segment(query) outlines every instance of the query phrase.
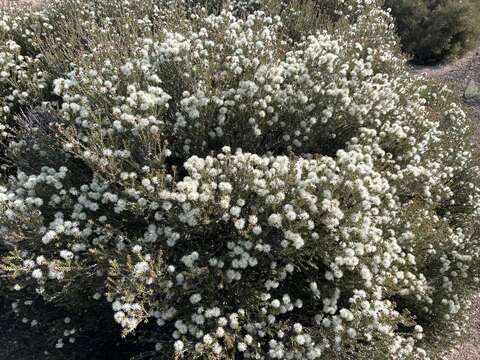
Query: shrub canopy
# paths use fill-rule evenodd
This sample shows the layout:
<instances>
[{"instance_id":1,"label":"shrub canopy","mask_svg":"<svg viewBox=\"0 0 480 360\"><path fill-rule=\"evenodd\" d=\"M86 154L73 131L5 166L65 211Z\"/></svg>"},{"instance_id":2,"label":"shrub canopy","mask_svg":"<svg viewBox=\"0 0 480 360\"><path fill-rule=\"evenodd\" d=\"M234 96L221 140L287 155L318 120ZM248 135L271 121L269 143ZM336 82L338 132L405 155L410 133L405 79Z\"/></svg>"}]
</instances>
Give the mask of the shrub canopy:
<instances>
[{"instance_id":1,"label":"shrub canopy","mask_svg":"<svg viewBox=\"0 0 480 360\"><path fill-rule=\"evenodd\" d=\"M60 348L98 318L92 315L100 310L122 327L122 334L156 347L156 359L433 359L461 336L469 294L477 289L480 259L477 222L479 193L477 168L469 140L469 121L448 89L409 75L397 43L390 17L375 0L333 2L328 17L312 3L219 4L202 4L148 0L106 1L56 0L41 11L0 13L0 99L5 153L0 190L0 255L3 293L21 315L37 297L70 314L66 329L44 323ZM112 326L110 336L120 336Z\"/></svg>"},{"instance_id":2,"label":"shrub canopy","mask_svg":"<svg viewBox=\"0 0 480 360\"><path fill-rule=\"evenodd\" d=\"M412 56L412 62L419 64L429 64L458 57L478 45L480 33L480 1L476 0L386 0L385 7L390 8L393 16L403 49Z\"/></svg>"}]
</instances>

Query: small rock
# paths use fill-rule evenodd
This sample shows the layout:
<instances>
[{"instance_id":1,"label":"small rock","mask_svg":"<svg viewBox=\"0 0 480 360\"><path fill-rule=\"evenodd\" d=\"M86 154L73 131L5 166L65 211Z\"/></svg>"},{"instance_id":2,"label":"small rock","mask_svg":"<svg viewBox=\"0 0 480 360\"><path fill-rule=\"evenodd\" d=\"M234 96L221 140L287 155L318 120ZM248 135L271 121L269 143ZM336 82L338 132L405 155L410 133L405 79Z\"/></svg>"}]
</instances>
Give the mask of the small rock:
<instances>
[{"instance_id":1,"label":"small rock","mask_svg":"<svg viewBox=\"0 0 480 360\"><path fill-rule=\"evenodd\" d=\"M475 81L471 80L468 84L464 92L464 96L467 101L480 101L480 86Z\"/></svg>"}]
</instances>

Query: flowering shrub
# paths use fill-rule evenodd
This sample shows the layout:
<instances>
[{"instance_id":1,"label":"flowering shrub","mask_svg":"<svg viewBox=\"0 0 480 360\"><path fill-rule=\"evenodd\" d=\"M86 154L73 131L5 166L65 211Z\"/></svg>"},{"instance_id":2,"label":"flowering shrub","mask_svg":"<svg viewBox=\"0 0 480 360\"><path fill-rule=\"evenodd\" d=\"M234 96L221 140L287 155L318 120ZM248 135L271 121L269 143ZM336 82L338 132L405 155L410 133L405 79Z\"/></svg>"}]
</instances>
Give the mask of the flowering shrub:
<instances>
[{"instance_id":1,"label":"flowering shrub","mask_svg":"<svg viewBox=\"0 0 480 360\"><path fill-rule=\"evenodd\" d=\"M477 223L479 198L477 167L469 140L469 122L448 89L409 75L395 37L390 16L373 0L331 2L335 18L327 22L313 3L277 2L227 5L211 2L214 8L176 1L89 1L56 0L43 10L20 16L2 12L1 36L5 41L0 56L5 158L0 189L0 216L2 291L20 314L37 297L69 313L66 329L52 328L59 349L96 318L98 310L108 308L124 334L155 347L158 359L432 359L440 355L462 335L469 293L478 288L480 246ZM296 18L316 27L300 28Z\"/></svg>"},{"instance_id":2,"label":"flowering shrub","mask_svg":"<svg viewBox=\"0 0 480 360\"><path fill-rule=\"evenodd\" d=\"M480 30L480 1L476 0L449 1L441 0L385 0L385 8L390 8L396 24L398 33L401 39L402 46L412 57L413 62L419 64L429 64L458 57L477 46Z\"/></svg>"}]
</instances>

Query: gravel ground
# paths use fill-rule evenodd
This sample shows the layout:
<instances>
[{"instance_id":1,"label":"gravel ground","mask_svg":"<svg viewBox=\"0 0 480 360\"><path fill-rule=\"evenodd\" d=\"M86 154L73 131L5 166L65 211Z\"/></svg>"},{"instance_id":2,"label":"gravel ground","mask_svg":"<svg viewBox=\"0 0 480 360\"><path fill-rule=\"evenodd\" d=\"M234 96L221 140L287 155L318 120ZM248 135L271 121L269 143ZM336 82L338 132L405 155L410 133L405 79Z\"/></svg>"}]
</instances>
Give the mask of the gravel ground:
<instances>
[{"instance_id":1,"label":"gravel ground","mask_svg":"<svg viewBox=\"0 0 480 360\"><path fill-rule=\"evenodd\" d=\"M469 330L470 335L467 341L463 343L456 349L452 353L449 358L449 360L480 360L480 296L476 296L473 300L470 317L470 323L465 325L469 327L468 332Z\"/></svg>"}]
</instances>

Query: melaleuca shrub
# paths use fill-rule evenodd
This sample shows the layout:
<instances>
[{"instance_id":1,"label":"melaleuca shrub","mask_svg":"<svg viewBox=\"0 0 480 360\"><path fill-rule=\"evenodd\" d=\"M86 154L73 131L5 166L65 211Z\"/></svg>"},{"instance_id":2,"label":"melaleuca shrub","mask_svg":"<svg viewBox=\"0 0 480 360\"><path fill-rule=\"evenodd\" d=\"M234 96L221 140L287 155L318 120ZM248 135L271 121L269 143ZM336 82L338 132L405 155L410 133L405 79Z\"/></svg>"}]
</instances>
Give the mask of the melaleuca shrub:
<instances>
[{"instance_id":1,"label":"melaleuca shrub","mask_svg":"<svg viewBox=\"0 0 480 360\"><path fill-rule=\"evenodd\" d=\"M303 10L316 4L274 3L257 11L235 12L235 6L223 5L215 13L191 3L164 2L147 22L109 9L137 9L130 14L142 14L141 2L86 2L84 16L96 18L104 11L111 15L100 31L97 20L84 28L93 35L76 58L72 44L65 44L66 59L54 55L53 41L67 30L52 19L51 33L32 37L40 55L54 60L55 67L43 60L38 66L48 92L9 117L15 131L6 145L9 172L3 176L0 197L1 268L3 292L10 297L39 297L72 314L78 330L96 320L96 310L109 307L111 319L123 330L117 332L156 347L158 359L387 359L432 359L441 355L462 336L469 294L478 289L479 251L477 220L479 195L477 166L469 138L469 120L448 89L411 76L400 53L390 16L375 1L343 1L339 18L325 26L313 18L305 22L318 25L300 32L290 16L313 16ZM62 0L34 16L61 19ZM115 46L118 35L106 36L107 29L123 29L126 41ZM55 333L61 348L72 336L70 326L67 335ZM34 73L24 77L33 89L39 81ZM126 31L140 22L138 31Z\"/></svg>"},{"instance_id":2,"label":"melaleuca shrub","mask_svg":"<svg viewBox=\"0 0 480 360\"><path fill-rule=\"evenodd\" d=\"M445 60L450 60L458 57L476 46L480 32L479 22L480 18L480 2L476 0L455 1L447 0L385 0L385 7L391 9L403 49L410 54L414 63L421 64L430 64Z\"/></svg>"}]
</instances>

